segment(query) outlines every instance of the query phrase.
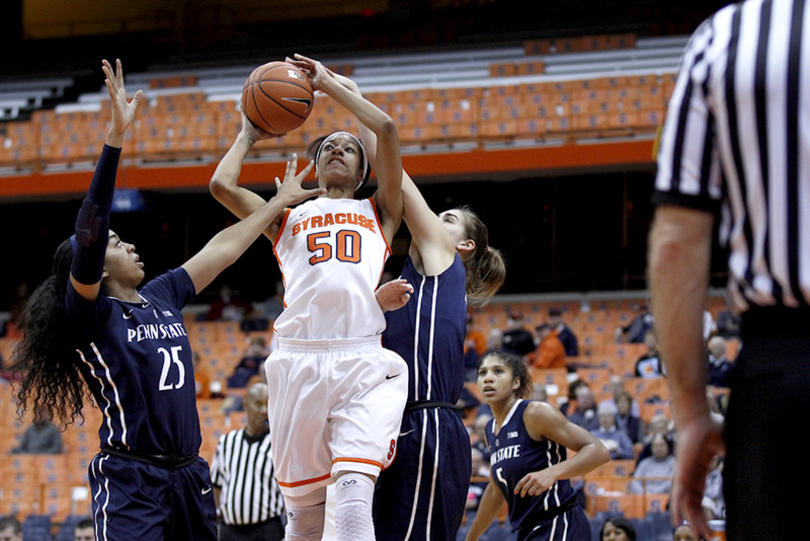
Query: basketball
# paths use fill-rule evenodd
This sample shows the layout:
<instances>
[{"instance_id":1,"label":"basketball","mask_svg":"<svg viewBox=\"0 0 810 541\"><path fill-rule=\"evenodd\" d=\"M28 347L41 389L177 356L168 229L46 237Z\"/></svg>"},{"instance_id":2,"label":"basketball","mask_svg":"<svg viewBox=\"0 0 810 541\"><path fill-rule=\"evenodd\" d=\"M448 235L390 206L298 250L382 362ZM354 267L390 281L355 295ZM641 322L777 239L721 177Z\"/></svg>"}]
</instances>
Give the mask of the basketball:
<instances>
[{"instance_id":1,"label":"basketball","mask_svg":"<svg viewBox=\"0 0 810 541\"><path fill-rule=\"evenodd\" d=\"M288 63L275 61L265 64L255 69L245 82L242 95L242 107L247 117L256 128L272 134L283 135L301 126L308 117L314 104L314 93L307 77L301 70Z\"/></svg>"}]
</instances>

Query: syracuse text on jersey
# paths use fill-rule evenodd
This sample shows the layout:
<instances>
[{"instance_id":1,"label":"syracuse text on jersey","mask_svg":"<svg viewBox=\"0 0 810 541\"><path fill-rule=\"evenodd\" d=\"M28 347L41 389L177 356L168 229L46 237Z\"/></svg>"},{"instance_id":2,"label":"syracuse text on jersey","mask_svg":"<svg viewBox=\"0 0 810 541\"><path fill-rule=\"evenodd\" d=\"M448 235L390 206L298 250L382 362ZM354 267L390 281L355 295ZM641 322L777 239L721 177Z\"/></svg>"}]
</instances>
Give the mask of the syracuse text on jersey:
<instances>
[{"instance_id":1,"label":"syracuse text on jersey","mask_svg":"<svg viewBox=\"0 0 810 541\"><path fill-rule=\"evenodd\" d=\"M334 225L348 224L357 225L367 229L372 232L375 232L375 220L367 217L361 214L351 213L326 213L322 215L316 215L308 218L304 218L299 222L293 225L292 230L292 235L294 236L303 231Z\"/></svg>"}]
</instances>

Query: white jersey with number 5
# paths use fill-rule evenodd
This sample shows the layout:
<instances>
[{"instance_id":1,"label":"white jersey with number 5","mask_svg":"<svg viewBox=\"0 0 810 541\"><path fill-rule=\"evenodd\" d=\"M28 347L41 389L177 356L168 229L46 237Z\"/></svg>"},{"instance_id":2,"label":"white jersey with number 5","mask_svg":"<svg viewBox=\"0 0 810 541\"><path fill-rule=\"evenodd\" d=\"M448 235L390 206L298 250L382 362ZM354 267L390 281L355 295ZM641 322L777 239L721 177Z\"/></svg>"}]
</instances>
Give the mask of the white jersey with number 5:
<instances>
[{"instance_id":1,"label":"white jersey with number 5","mask_svg":"<svg viewBox=\"0 0 810 541\"><path fill-rule=\"evenodd\" d=\"M391 252L380 226L380 222L373 200L333 199L322 197L287 210L283 218L274 246L274 251L282 272L285 287L284 302L286 307L274 323L275 332L282 338L309 339L356 338L380 335L385 327L385 319L374 294L382 274L385 263Z\"/></svg>"}]
</instances>

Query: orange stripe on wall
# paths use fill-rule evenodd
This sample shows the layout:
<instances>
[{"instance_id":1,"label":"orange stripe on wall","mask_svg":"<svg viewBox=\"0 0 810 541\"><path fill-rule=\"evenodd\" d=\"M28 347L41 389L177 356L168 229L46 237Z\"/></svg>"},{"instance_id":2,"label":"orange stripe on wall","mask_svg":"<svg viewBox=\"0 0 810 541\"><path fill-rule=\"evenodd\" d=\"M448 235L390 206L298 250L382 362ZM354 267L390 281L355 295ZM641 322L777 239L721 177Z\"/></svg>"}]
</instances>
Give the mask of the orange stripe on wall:
<instances>
[{"instance_id":1,"label":"orange stripe on wall","mask_svg":"<svg viewBox=\"0 0 810 541\"><path fill-rule=\"evenodd\" d=\"M418 181L419 177L443 177L505 173L527 173L592 167L653 164L653 140L639 141L609 142L594 144L572 144L556 147L540 147L513 149L487 150L480 149L466 152L409 155L403 156L403 166ZM208 183L216 168L216 163L203 165L151 166L134 165L120 166L117 187L153 190L194 189L207 191ZM0 198L27 197L66 194L83 194L89 185L93 170L78 172L38 172L32 174L0 177ZM286 162L244 163L239 183L248 186L255 185L272 186L275 177L283 178ZM301 168L306 160L300 160Z\"/></svg>"}]
</instances>

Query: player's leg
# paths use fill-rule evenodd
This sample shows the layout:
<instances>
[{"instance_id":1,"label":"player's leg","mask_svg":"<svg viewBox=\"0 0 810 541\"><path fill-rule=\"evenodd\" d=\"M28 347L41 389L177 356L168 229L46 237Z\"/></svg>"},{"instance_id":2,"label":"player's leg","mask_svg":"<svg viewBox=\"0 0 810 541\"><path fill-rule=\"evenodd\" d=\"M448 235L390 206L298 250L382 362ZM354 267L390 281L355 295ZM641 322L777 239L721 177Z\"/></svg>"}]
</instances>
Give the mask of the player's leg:
<instances>
[{"instance_id":1,"label":"player's leg","mask_svg":"<svg viewBox=\"0 0 810 541\"><path fill-rule=\"evenodd\" d=\"M216 508L208 463L203 458L198 458L195 462L185 467L170 471L173 490L173 503L171 511L172 517L170 532L166 539L176 540L201 541L217 541Z\"/></svg>"},{"instance_id":2,"label":"player's leg","mask_svg":"<svg viewBox=\"0 0 810 541\"><path fill-rule=\"evenodd\" d=\"M533 528L519 531L518 541L590 541L592 536L589 521L581 507L576 506L551 519L542 522Z\"/></svg>"},{"instance_id":3,"label":"player's leg","mask_svg":"<svg viewBox=\"0 0 810 541\"><path fill-rule=\"evenodd\" d=\"M95 456L90 464L88 477L92 499L92 514L96 539L122 540L129 539L137 539L141 541L164 541L165 527L171 519L171 500L168 488L170 484L169 471L158 467L146 465L135 461L108 455L102 452Z\"/></svg>"},{"instance_id":4,"label":"player's leg","mask_svg":"<svg viewBox=\"0 0 810 541\"><path fill-rule=\"evenodd\" d=\"M391 464L396 455L396 447L407 391L407 367L399 356L368 340L362 344L353 344L351 351L342 351L332 360L332 398L329 447L333 458L332 474L336 479L336 531L338 541L370 541L374 539L372 512L375 482L381 470Z\"/></svg>"},{"instance_id":5,"label":"player's leg","mask_svg":"<svg viewBox=\"0 0 810 541\"><path fill-rule=\"evenodd\" d=\"M321 486L306 494L291 495L285 494L285 508L287 519L287 523L285 531L285 541L321 541L324 528L324 515L326 495L326 486Z\"/></svg>"},{"instance_id":6,"label":"player's leg","mask_svg":"<svg viewBox=\"0 0 810 541\"><path fill-rule=\"evenodd\" d=\"M335 522L337 541L374 541L375 535L372 513L373 498L376 478L363 473L348 471L343 471L338 476L335 483L335 497L336 501Z\"/></svg>"}]
</instances>

